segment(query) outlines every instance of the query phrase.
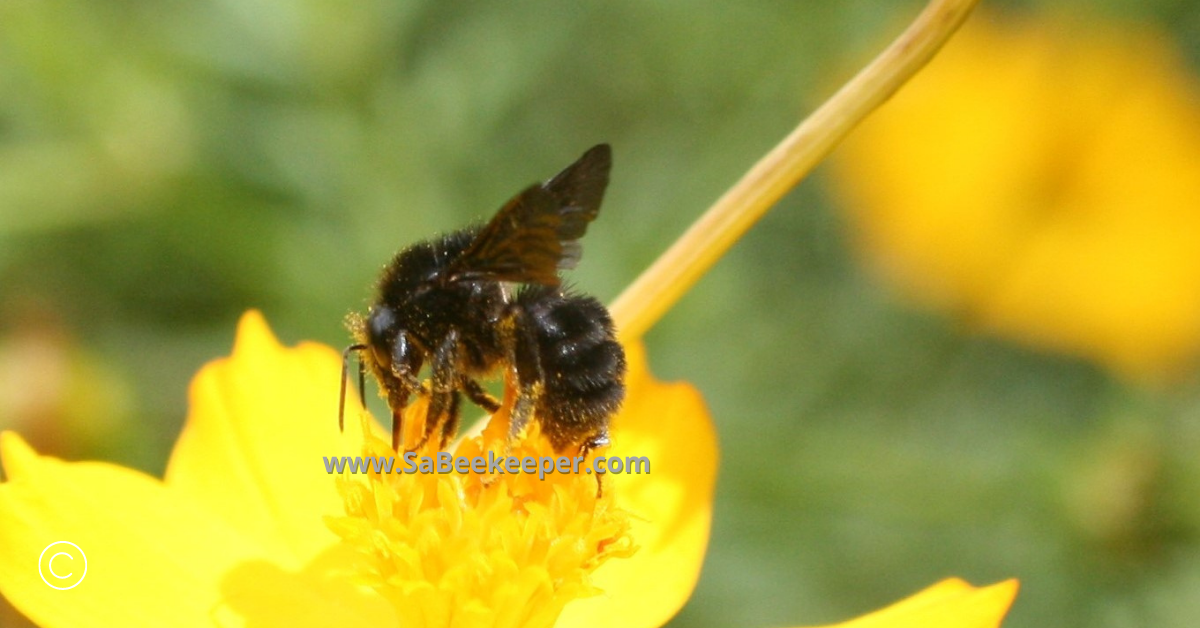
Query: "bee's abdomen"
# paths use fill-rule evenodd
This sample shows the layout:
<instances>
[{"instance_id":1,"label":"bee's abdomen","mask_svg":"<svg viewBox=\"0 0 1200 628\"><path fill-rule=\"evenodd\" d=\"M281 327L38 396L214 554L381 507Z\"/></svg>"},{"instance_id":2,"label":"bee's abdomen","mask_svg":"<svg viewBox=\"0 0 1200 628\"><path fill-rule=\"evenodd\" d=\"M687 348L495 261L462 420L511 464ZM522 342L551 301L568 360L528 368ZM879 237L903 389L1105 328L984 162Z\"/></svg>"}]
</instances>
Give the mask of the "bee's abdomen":
<instances>
[{"instance_id":1,"label":"bee's abdomen","mask_svg":"<svg viewBox=\"0 0 1200 628\"><path fill-rule=\"evenodd\" d=\"M556 451L580 444L593 437L606 435L609 417L619 408L624 396L625 355L616 339L611 318L605 307L594 298L566 293L552 288L538 286L525 288L518 294L517 303L524 310L526 323L535 339L543 377L541 394L535 408L543 429Z\"/></svg>"}]
</instances>

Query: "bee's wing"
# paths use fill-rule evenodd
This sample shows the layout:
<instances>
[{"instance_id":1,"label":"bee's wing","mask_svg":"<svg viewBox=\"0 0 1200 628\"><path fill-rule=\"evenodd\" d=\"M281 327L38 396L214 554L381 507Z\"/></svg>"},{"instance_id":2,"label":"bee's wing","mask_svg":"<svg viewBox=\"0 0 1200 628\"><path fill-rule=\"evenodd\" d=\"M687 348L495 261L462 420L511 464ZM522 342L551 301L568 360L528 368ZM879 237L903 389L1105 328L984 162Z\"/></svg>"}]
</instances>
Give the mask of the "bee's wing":
<instances>
[{"instance_id":1,"label":"bee's wing","mask_svg":"<svg viewBox=\"0 0 1200 628\"><path fill-rule=\"evenodd\" d=\"M590 149L577 161L543 184L531 186L506 203L453 264L452 271L455 276L463 278L486 278L494 280L555 286L559 284L558 270L573 268L582 254L578 239L585 234L588 224L596 217L608 182L611 165L611 148L602 143Z\"/></svg>"},{"instance_id":2,"label":"bee's wing","mask_svg":"<svg viewBox=\"0 0 1200 628\"><path fill-rule=\"evenodd\" d=\"M579 239L585 234L588 224L596 218L608 183L612 164L611 147L606 144L600 144L588 150L577 161L542 185L552 195L559 206L559 213L563 220L559 230L560 240L571 241ZM572 261L578 261L578 253Z\"/></svg>"}]
</instances>

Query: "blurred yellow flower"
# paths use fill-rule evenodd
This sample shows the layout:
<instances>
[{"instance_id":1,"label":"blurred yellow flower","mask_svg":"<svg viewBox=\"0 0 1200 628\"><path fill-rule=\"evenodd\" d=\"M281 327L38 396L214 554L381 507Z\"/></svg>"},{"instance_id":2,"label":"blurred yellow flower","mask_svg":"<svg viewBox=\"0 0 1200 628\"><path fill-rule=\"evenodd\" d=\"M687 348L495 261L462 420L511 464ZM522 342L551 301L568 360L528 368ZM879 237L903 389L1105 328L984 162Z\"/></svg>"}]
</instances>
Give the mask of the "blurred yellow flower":
<instances>
[{"instance_id":1,"label":"blurred yellow flower","mask_svg":"<svg viewBox=\"0 0 1200 628\"><path fill-rule=\"evenodd\" d=\"M521 475L486 485L459 475L342 477L326 473L322 457L358 452L374 455L391 451L373 434L341 435L331 417L337 401L340 358L333 349L315 344L283 348L256 312L242 318L233 356L206 366L190 386L191 410L163 481L105 462L68 463L36 454L13 432L0 435L0 451L8 479L0 489L0 592L40 626L82 628L93 626L328 626L341 624L389 626L659 626L691 595L708 540L717 455L714 431L699 394L687 384L661 384L648 373L640 345L629 346L628 403L613 422L611 455L643 455L653 460L653 473L606 477L604 496L597 499L592 475L549 475L545 484ZM909 626L971 628L996 627L1017 592L1013 581L978 589L950 579L895 606L844 625L856 628ZM38 575L39 551L66 538L85 550L90 568L78 587L63 591L48 587ZM466 456L494 435L488 430L457 445ZM534 433L516 447L523 453L541 453L545 442ZM409 416L419 420L425 406L416 403Z\"/></svg>"},{"instance_id":2,"label":"blurred yellow flower","mask_svg":"<svg viewBox=\"0 0 1200 628\"><path fill-rule=\"evenodd\" d=\"M982 15L967 25L926 70L850 137L835 162L834 183L846 200L858 245L870 262L915 300L955 313L978 328L1033 345L1098 361L1124 376L1159 382L1189 365L1200 348L1200 91L1161 33L1139 27L1038 21L1005 22Z\"/></svg>"}]
</instances>

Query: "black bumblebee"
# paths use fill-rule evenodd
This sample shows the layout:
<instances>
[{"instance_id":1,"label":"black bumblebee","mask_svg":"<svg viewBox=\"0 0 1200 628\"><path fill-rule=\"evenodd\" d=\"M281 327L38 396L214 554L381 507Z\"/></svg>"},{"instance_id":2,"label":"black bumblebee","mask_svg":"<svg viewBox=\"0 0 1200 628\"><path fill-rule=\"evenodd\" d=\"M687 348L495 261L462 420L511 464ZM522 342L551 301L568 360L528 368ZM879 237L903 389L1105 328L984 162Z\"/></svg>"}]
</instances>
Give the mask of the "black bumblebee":
<instances>
[{"instance_id":1,"label":"black bumblebee","mask_svg":"<svg viewBox=\"0 0 1200 628\"><path fill-rule=\"evenodd\" d=\"M547 182L529 187L507 202L487 224L476 225L403 249L386 267L379 281L377 297L366 316L351 315L347 323L357 342L344 351L342 401L344 407L346 364L351 353L359 352L359 386L362 393L364 363L376 377L392 411L392 447L399 452L403 410L414 393L431 395L423 438L408 450L418 449L436 433L443 448L457 432L462 394L491 414L501 406L477 381L502 368L513 368L518 393L512 414L510 440L535 416L556 452L579 446L582 453L608 443L608 420L623 401L626 361L606 308L594 298L573 293L562 286L558 270L573 268L581 256L580 238L597 215L609 178L612 149L601 143ZM432 371L428 388L416 376L427 363Z\"/></svg>"}]
</instances>

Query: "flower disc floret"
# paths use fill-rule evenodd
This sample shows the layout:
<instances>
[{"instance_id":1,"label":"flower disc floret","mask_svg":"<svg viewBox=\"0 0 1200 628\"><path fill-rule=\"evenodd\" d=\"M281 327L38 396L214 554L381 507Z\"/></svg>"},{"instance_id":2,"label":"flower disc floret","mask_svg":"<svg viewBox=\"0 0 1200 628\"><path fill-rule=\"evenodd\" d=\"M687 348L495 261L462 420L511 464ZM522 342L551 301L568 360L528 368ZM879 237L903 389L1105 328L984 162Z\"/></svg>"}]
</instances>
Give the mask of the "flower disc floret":
<instances>
[{"instance_id":1,"label":"flower disc floret","mask_svg":"<svg viewBox=\"0 0 1200 628\"><path fill-rule=\"evenodd\" d=\"M359 578L391 602L402 626L553 626L568 601L601 593L588 577L607 560L631 556L636 550L630 531L629 515L614 505L612 490L599 491L596 476L587 473L515 474L480 474L454 471L443 473L370 473L339 478L338 487L345 502L346 516L329 519L330 528L366 558ZM557 456L534 424L512 443L506 443L512 394L480 435L466 437L446 450L454 456L473 457L491 452L522 457ZM371 424L364 414L364 458L397 456L387 442L372 434ZM407 432L415 436L423 427L428 406L422 398L404 413ZM436 458L440 451L432 441L415 454Z\"/></svg>"}]
</instances>

